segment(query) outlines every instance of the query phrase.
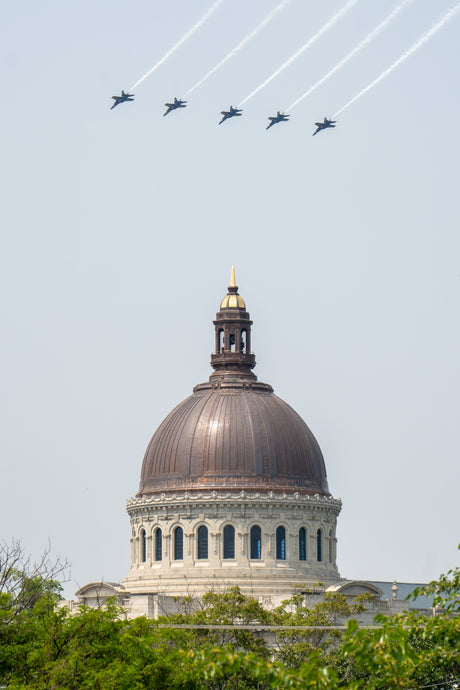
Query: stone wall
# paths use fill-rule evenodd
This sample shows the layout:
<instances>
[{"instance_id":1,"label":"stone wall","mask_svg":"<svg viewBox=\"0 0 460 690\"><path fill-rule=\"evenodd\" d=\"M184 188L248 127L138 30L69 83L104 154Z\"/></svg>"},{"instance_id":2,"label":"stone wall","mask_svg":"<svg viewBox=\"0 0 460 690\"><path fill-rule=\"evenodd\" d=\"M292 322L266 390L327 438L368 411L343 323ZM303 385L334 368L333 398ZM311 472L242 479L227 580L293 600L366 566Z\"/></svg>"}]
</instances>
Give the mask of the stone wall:
<instances>
[{"instance_id":1,"label":"stone wall","mask_svg":"<svg viewBox=\"0 0 460 690\"><path fill-rule=\"evenodd\" d=\"M306 583L339 581L339 575L336 564L336 520L341 508L341 500L317 495L259 493L249 494L242 491L237 493L203 493L163 494L157 497L144 497L132 499L126 504L131 520L131 571L122 584L132 593L153 593L168 596L200 596L208 590L221 591L237 584L246 595L281 601ZM232 558L225 558L223 543L224 528L229 525L234 528L234 553ZM260 557L251 557L251 529L254 525L260 528ZM183 532L183 558L177 558L174 545L175 531L179 526ZM207 558L198 550L198 529L205 526L207 533ZM305 553L299 553L299 530L305 529ZM157 529L161 530L161 561L155 549ZM277 531L279 527L284 538L284 545L279 542L277 554Z\"/></svg>"}]
</instances>

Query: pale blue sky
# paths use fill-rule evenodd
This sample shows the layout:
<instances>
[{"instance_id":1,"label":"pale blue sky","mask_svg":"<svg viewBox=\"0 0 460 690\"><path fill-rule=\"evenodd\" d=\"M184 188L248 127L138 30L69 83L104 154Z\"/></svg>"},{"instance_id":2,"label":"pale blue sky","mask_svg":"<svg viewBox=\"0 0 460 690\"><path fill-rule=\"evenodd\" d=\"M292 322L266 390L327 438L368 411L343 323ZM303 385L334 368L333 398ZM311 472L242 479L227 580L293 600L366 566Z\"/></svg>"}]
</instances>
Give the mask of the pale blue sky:
<instances>
[{"instance_id":1,"label":"pale blue sky","mask_svg":"<svg viewBox=\"0 0 460 690\"><path fill-rule=\"evenodd\" d=\"M343 577L422 582L457 564L460 425L459 307L460 287L459 190L460 122L460 14L413 57L340 116L336 129L312 137L315 121L333 113L384 70L455 3L450 0L416 0L376 41L294 110L291 120L266 131L267 117L291 103L344 57L397 3L361 0L332 30L247 104L242 117L217 126L220 111L240 102L326 22L345 2L293 0L275 21L190 97L188 107L162 118L164 102L183 95L278 3L274 0L226 0L205 25L135 91L135 101L110 110L111 97L138 80L210 6L209 0L35 2L24 0L3 6L1 27L2 145L0 168L2 194L1 313L4 334L1 379L2 535L22 537L26 549L37 555L46 543L73 563L67 595L92 579L121 580L129 571L129 523L124 500L136 494L145 445L165 415L210 373L214 315L228 283L231 264L254 322L253 339L258 375L305 418L323 449L331 491L345 502L338 529L338 565Z\"/></svg>"}]
</instances>

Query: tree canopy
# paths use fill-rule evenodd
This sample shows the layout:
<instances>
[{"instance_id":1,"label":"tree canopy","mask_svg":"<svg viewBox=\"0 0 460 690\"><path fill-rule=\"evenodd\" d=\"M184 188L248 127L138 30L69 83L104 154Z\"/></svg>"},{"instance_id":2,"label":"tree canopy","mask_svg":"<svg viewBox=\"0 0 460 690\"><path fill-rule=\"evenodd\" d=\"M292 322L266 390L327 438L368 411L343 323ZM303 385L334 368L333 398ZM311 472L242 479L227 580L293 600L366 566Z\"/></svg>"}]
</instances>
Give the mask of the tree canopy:
<instances>
[{"instance_id":1,"label":"tree canopy","mask_svg":"<svg viewBox=\"0 0 460 690\"><path fill-rule=\"evenodd\" d=\"M220 689L316 688L320 689L345 688L349 690L395 688L452 687L460 677L460 618L459 614L460 572L457 567L417 592L435 595L435 615L428 617L409 611L389 617L377 616L374 629L361 628L356 619L363 607L363 601L347 602L341 595L332 595L315 605L305 606L304 596L296 595L271 612L267 611L255 600L244 596L236 586L221 594L213 592L205 595L198 610L191 611L186 600L180 613L154 621L143 617L129 620L114 602L97 609L82 607L75 613L56 606L61 585L44 568L40 574L17 561L12 568L11 559L0 562L0 657L0 685L14 690L64 688L69 690ZM268 640L240 626L244 625L275 626ZM331 632L323 627L347 619L346 630ZM179 625L202 626L231 625L230 629L169 627ZM278 626L297 626L299 630L287 630ZM13 587L19 572L21 581Z\"/></svg>"}]
</instances>

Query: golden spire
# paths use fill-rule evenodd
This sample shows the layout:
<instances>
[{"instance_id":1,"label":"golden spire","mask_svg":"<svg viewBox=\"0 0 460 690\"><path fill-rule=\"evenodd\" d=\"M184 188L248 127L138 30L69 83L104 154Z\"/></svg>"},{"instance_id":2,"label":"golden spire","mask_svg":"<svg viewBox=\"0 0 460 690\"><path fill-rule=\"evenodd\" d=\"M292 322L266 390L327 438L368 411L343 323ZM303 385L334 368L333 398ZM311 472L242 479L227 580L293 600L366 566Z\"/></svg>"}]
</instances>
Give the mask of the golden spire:
<instances>
[{"instance_id":1,"label":"golden spire","mask_svg":"<svg viewBox=\"0 0 460 690\"><path fill-rule=\"evenodd\" d=\"M238 288L236 284L235 273L234 265L232 266L231 271L230 285L228 286L228 290L227 294L222 301L220 306L220 310L230 308L234 308L241 309L245 310L245 303L242 297L238 293Z\"/></svg>"}]
</instances>

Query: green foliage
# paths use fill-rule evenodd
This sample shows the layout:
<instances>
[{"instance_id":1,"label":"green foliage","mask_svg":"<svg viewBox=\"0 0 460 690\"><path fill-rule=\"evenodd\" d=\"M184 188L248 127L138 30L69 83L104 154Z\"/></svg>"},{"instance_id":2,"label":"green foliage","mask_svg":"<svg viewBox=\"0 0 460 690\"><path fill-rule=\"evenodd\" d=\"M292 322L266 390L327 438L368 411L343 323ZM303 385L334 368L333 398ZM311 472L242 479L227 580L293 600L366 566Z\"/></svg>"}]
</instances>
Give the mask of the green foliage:
<instances>
[{"instance_id":1,"label":"green foliage","mask_svg":"<svg viewBox=\"0 0 460 690\"><path fill-rule=\"evenodd\" d=\"M21 587L0 592L0 668L0 684L12 690L47 690L53 688L72 690L266 690L277 688L331 690L335 688L380 690L398 688L418 688L435 683L451 683L460 676L460 615L456 615L460 590L460 577L457 569L420 590L420 594L434 593L442 599L443 607L433 618L407 612L390 617L377 616L374 629L362 629L352 617L361 613L364 601L349 602L338 594L327 595L320 603L306 607L305 595L297 594L269 613L256 601L243 595L237 587L221 594L211 593L205 595L198 610L193 610L193 600L184 601L184 610L175 616L154 621L143 618L128 620L115 602L98 609L81 608L75 614L56 607L60 587L55 581L21 573ZM239 629L242 624L300 626L332 626L348 619L345 632L320 630L287 630L275 632L269 645L252 632ZM194 625L234 625L231 631L184 629L159 627L178 623ZM5 581L14 582L15 573L9 572Z\"/></svg>"},{"instance_id":2,"label":"green foliage","mask_svg":"<svg viewBox=\"0 0 460 690\"><path fill-rule=\"evenodd\" d=\"M191 631L190 642L194 649L202 645L211 646L228 647L234 650L252 651L266 657L269 653L266 644L262 639L256 637L253 632L238 629L238 624L270 624L272 620L271 614L263 608L259 602L242 594L239 588L235 586L222 593L210 592L204 595L201 606L198 611L188 614L181 614L159 619L159 623L169 623L203 625L235 625L231 631L199 630Z\"/></svg>"},{"instance_id":3,"label":"green foliage","mask_svg":"<svg viewBox=\"0 0 460 690\"><path fill-rule=\"evenodd\" d=\"M44 598L49 598L55 601L59 600L62 589L58 579L68 570L68 564L58 559L52 562L49 556L49 549L45 549L38 562L31 563L30 558L25 555L20 541L14 540L10 543L4 542L0 543L0 630L11 623L14 619L25 611L31 611L37 602Z\"/></svg>"},{"instance_id":4,"label":"green foliage","mask_svg":"<svg viewBox=\"0 0 460 690\"><path fill-rule=\"evenodd\" d=\"M437 605L441 604L445 610L432 617L427 617L415 612L407 612L390 617L376 616L375 623L380 627L375 630L360 630L355 620L349 622L343 645L338 651L342 681L351 683L348 687L379 689L390 688L420 688L430 685L450 683L460 678L460 617L459 613L460 575L458 568L440 576L439 580L417 589L412 597L437 593L438 598Z\"/></svg>"},{"instance_id":5,"label":"green foliage","mask_svg":"<svg viewBox=\"0 0 460 690\"><path fill-rule=\"evenodd\" d=\"M333 671L322 667L314 660L295 672L286 668L283 664L259 658L254 653L244 654L238 654L227 649L213 649L207 651L203 650L199 652L191 651L185 655L190 665L190 677L202 684L196 687L215 689L236 689L257 688L261 690L288 688L295 690L301 690L305 688L331 688L336 687L337 678Z\"/></svg>"},{"instance_id":6,"label":"green foliage","mask_svg":"<svg viewBox=\"0 0 460 690\"><path fill-rule=\"evenodd\" d=\"M312 630L295 630L281 631L276 634L276 658L291 668L298 668L314 655L318 662L331 665L341 636L341 632L332 630L325 630L323 626L332 626L362 612L365 608L361 602L348 603L346 598L336 593L326 593L323 600L313 606L306 606L305 595L297 594L283 602L273 613L273 622L278 625L287 626L319 626Z\"/></svg>"}]
</instances>

